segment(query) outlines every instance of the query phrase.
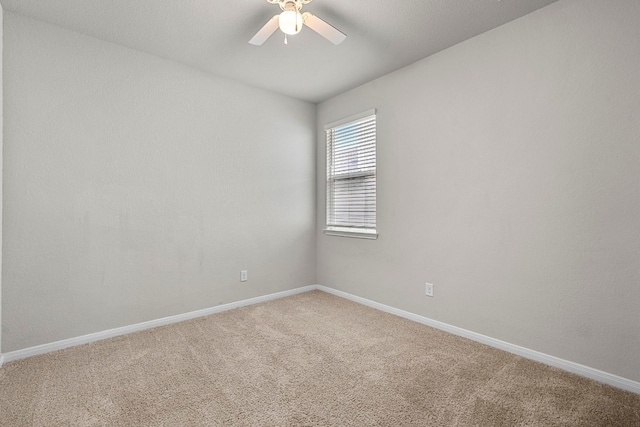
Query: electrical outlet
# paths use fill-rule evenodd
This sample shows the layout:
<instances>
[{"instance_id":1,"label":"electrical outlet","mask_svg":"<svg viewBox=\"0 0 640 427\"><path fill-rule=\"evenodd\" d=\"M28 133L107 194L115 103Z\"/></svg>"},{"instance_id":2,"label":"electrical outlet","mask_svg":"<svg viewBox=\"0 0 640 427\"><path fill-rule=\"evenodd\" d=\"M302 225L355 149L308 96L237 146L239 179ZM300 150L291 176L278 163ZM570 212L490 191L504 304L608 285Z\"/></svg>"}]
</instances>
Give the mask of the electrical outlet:
<instances>
[{"instance_id":1,"label":"electrical outlet","mask_svg":"<svg viewBox=\"0 0 640 427\"><path fill-rule=\"evenodd\" d=\"M248 279L248 271L246 270L242 270L240 274L240 281L242 282L246 282Z\"/></svg>"},{"instance_id":2,"label":"electrical outlet","mask_svg":"<svg viewBox=\"0 0 640 427\"><path fill-rule=\"evenodd\" d=\"M425 292L426 296L433 297L434 295L434 285L430 283L426 283L426 285Z\"/></svg>"}]
</instances>

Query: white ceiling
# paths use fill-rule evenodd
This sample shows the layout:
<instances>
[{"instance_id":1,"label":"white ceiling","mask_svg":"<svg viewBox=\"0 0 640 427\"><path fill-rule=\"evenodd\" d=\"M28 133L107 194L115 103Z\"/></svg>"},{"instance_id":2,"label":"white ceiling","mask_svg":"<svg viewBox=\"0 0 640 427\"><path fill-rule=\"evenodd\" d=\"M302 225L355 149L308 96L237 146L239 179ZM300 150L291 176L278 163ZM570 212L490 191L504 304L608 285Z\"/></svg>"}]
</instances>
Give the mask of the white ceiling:
<instances>
[{"instance_id":1,"label":"white ceiling","mask_svg":"<svg viewBox=\"0 0 640 427\"><path fill-rule=\"evenodd\" d=\"M284 46L283 35L279 30L261 47L249 45L248 41L267 20L280 11L279 7L263 0L0 0L4 9L104 40L193 66L207 72L308 101L319 102L414 62L557 1L551 0L314 0L302 9L309 11L346 33L348 38L337 47L306 27L299 35L289 37L289 44Z\"/></svg>"}]
</instances>

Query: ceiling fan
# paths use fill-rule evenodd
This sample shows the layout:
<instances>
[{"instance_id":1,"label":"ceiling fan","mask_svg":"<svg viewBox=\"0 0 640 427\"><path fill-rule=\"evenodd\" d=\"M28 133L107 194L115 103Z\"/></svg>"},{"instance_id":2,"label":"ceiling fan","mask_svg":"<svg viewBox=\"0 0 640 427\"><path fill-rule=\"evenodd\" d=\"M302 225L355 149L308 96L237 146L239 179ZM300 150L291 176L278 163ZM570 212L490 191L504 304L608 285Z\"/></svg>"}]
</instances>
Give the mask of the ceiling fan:
<instances>
[{"instance_id":1,"label":"ceiling fan","mask_svg":"<svg viewBox=\"0 0 640 427\"><path fill-rule=\"evenodd\" d=\"M303 25L307 26L336 45L345 40L346 35L329 24L309 12L300 13L302 6L311 2L313 0L265 0L272 4L278 4L282 11L279 15L273 16L254 36L248 43L259 46L263 44L275 31L279 27L285 35L285 45L287 42L287 35L294 35L299 33Z\"/></svg>"}]
</instances>

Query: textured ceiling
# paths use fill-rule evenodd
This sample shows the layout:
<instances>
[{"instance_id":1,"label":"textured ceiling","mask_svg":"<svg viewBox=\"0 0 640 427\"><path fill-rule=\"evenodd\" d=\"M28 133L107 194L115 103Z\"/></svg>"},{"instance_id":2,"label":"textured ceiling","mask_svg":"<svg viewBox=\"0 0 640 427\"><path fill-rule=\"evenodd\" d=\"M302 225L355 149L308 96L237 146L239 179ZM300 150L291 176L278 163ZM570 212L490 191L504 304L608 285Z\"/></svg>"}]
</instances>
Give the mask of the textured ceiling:
<instances>
[{"instance_id":1,"label":"textured ceiling","mask_svg":"<svg viewBox=\"0 0 640 427\"><path fill-rule=\"evenodd\" d=\"M558 0L314 0L304 8L346 33L348 37L341 45L335 46L306 27L297 36L290 36L288 45L283 44L283 34L278 30L262 47L248 44L252 36L271 17L280 11L279 6L261 0L1 0L4 10L17 13L104 40L193 66L207 72L308 101L319 102L534 11Z\"/></svg>"}]
</instances>

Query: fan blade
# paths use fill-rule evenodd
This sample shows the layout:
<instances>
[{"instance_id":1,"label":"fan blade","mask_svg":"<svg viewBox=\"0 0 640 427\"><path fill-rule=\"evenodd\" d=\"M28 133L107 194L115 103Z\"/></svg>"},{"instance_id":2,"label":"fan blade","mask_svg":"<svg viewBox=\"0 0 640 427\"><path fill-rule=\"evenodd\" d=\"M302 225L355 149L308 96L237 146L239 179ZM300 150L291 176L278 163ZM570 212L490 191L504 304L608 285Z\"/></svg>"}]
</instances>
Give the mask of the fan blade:
<instances>
[{"instance_id":1,"label":"fan blade","mask_svg":"<svg viewBox=\"0 0 640 427\"><path fill-rule=\"evenodd\" d=\"M346 35L337 29L321 19L310 13L306 11L303 15L303 20L304 24L322 36L336 45L340 44L342 42L346 39Z\"/></svg>"},{"instance_id":2,"label":"fan blade","mask_svg":"<svg viewBox=\"0 0 640 427\"><path fill-rule=\"evenodd\" d=\"M253 37L249 42L250 44L258 46L262 45L275 31L279 26L279 15L276 15L270 19Z\"/></svg>"}]
</instances>

